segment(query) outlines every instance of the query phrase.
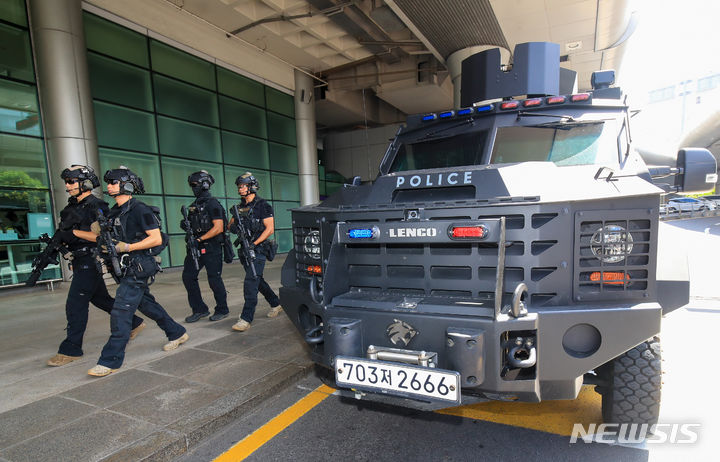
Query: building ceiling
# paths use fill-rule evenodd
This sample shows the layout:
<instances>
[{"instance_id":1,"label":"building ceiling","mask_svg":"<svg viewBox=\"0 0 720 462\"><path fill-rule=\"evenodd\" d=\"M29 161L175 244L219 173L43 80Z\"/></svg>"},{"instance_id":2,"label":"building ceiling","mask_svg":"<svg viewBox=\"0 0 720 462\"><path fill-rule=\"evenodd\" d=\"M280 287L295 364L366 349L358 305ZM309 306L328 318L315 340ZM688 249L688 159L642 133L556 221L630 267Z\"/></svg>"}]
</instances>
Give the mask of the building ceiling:
<instances>
[{"instance_id":1,"label":"building ceiling","mask_svg":"<svg viewBox=\"0 0 720 462\"><path fill-rule=\"evenodd\" d=\"M590 74L597 69L620 68L624 41L631 35L637 20L632 0L162 0L178 7L297 67L315 74L326 84L326 105L318 98L318 108L330 110L330 105L342 105L347 92L363 91L363 102L368 96L382 100L376 115L350 107L341 107L344 114L355 113L355 123L384 123L380 114L389 114L387 104L399 114L445 109L453 105L452 84L446 77L446 61L453 52L475 46L499 46L511 53L517 43L532 41L553 41L561 46L561 65L578 72L579 90L590 88ZM321 123L333 128L333 118L322 118ZM337 118L344 126L353 116Z\"/></svg>"}]
</instances>

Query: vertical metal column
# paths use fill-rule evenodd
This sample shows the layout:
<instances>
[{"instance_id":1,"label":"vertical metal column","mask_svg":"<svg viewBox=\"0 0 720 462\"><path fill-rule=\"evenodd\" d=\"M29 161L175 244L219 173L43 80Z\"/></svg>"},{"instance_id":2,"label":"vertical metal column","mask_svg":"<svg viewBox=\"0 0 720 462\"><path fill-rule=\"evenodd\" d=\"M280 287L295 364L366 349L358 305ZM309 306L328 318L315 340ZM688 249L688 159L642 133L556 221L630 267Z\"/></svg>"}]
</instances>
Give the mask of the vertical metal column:
<instances>
[{"instance_id":1,"label":"vertical metal column","mask_svg":"<svg viewBox=\"0 0 720 462\"><path fill-rule=\"evenodd\" d=\"M300 197L301 205L309 205L319 202L318 164L316 138L315 107L313 81L312 77L296 69L294 70L295 92L294 98L297 140L299 181L300 185Z\"/></svg>"},{"instance_id":2,"label":"vertical metal column","mask_svg":"<svg viewBox=\"0 0 720 462\"><path fill-rule=\"evenodd\" d=\"M52 199L55 206L56 218L66 203L68 198L63 184L58 177L62 169L74 164L90 165L101 177L95 123L89 81L81 4L81 0L27 0L31 35L36 67L40 108L45 137Z\"/></svg>"}]
</instances>

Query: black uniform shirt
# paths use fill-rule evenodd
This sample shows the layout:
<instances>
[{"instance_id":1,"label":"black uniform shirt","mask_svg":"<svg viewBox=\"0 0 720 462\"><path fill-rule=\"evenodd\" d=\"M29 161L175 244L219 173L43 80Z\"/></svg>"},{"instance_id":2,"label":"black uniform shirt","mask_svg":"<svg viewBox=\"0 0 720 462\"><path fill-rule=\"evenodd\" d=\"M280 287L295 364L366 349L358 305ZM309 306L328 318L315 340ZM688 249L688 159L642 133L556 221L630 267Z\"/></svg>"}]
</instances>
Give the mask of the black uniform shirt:
<instances>
[{"instance_id":1,"label":"black uniform shirt","mask_svg":"<svg viewBox=\"0 0 720 462\"><path fill-rule=\"evenodd\" d=\"M133 197L120 207L117 204L112 207L108 217L114 219L120 215L120 221L123 223L122 232L119 232L119 226L117 226L117 220L115 220L115 229L118 230L118 239L124 242L131 243L139 242L147 237L146 231L159 228L157 221L150 207Z\"/></svg>"},{"instance_id":2,"label":"black uniform shirt","mask_svg":"<svg viewBox=\"0 0 720 462\"><path fill-rule=\"evenodd\" d=\"M273 217L273 209L269 202L262 198L256 195L254 200L246 204L244 198L240 208L249 208L249 225L252 231L253 236L253 240L256 240L266 228L263 222L264 219Z\"/></svg>"},{"instance_id":3,"label":"black uniform shirt","mask_svg":"<svg viewBox=\"0 0 720 462\"><path fill-rule=\"evenodd\" d=\"M109 211L109 207L106 202L91 194L78 203L76 197L69 197L68 204L61 212L61 218L60 229L67 232L63 239L70 251L74 251L84 247L91 247L96 244L77 237L71 234L73 229L85 231L90 231L90 227L93 222L97 220L98 210L101 210L103 214L107 215Z\"/></svg>"}]
</instances>

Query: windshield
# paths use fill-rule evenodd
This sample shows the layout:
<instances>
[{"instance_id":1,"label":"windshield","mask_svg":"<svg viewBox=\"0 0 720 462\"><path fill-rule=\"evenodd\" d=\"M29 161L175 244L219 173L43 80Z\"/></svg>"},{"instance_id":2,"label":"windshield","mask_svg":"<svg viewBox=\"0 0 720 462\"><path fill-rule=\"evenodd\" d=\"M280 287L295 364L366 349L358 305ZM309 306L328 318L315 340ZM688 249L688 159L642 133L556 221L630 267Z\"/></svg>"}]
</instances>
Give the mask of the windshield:
<instances>
[{"instance_id":1,"label":"windshield","mask_svg":"<svg viewBox=\"0 0 720 462\"><path fill-rule=\"evenodd\" d=\"M515 126L498 128L491 159L491 164L509 163L533 161L550 161L560 166L598 164L618 164L618 156L617 137L614 120L593 123L565 124L559 123L547 124L543 126Z\"/></svg>"},{"instance_id":2,"label":"windshield","mask_svg":"<svg viewBox=\"0 0 720 462\"><path fill-rule=\"evenodd\" d=\"M488 131L477 131L471 133L434 140L422 141L408 144L404 143L400 146L390 169L390 173L404 171L454 167L481 164L488 135Z\"/></svg>"}]
</instances>

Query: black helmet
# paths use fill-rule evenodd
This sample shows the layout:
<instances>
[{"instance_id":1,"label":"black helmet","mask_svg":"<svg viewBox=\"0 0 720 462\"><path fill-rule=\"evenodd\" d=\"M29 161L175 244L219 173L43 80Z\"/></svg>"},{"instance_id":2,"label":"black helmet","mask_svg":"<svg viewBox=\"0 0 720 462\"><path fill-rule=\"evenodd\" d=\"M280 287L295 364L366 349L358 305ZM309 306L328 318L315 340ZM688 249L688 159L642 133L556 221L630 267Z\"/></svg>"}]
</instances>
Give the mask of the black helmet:
<instances>
[{"instance_id":1,"label":"black helmet","mask_svg":"<svg viewBox=\"0 0 720 462\"><path fill-rule=\"evenodd\" d=\"M104 180L107 184L115 180L119 181L120 187L120 191L117 195L126 194L130 195L133 194L141 194L145 192L143 180L126 167L121 165L116 169L107 170L104 176Z\"/></svg>"},{"instance_id":2,"label":"black helmet","mask_svg":"<svg viewBox=\"0 0 720 462\"><path fill-rule=\"evenodd\" d=\"M248 188L251 193L256 193L260 187L258 182L256 178L250 172L246 172L238 177L235 182L238 187L242 184L247 184Z\"/></svg>"},{"instance_id":3,"label":"black helmet","mask_svg":"<svg viewBox=\"0 0 720 462\"><path fill-rule=\"evenodd\" d=\"M63 180L74 179L78 181L81 192L89 191L99 186L100 186L100 181L92 168L89 166L74 164L70 167L63 170L60 175Z\"/></svg>"},{"instance_id":4,"label":"black helmet","mask_svg":"<svg viewBox=\"0 0 720 462\"><path fill-rule=\"evenodd\" d=\"M195 184L202 187L203 190L209 190L211 185L213 185L215 181L212 175L205 170L201 170L191 174L188 178L188 182L191 187Z\"/></svg>"}]
</instances>

